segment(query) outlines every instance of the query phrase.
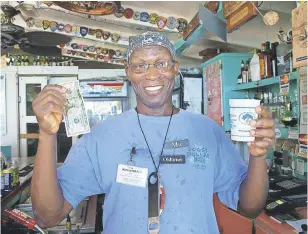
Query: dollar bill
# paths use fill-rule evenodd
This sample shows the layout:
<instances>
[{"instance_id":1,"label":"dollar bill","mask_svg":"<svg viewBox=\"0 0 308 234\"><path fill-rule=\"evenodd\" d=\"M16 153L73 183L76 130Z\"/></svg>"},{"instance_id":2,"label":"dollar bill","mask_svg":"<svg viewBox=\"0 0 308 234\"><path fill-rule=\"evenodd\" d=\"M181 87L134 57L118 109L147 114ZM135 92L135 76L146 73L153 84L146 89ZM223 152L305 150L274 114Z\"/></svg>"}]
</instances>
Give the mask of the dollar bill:
<instances>
[{"instance_id":1,"label":"dollar bill","mask_svg":"<svg viewBox=\"0 0 308 234\"><path fill-rule=\"evenodd\" d=\"M66 96L67 101L66 110L66 114L64 115L64 119L67 137L69 137L78 135L88 133L90 132L90 128L89 121L87 116L83 98L80 91L79 80L71 82L60 84L60 85L65 87L67 89Z\"/></svg>"}]
</instances>

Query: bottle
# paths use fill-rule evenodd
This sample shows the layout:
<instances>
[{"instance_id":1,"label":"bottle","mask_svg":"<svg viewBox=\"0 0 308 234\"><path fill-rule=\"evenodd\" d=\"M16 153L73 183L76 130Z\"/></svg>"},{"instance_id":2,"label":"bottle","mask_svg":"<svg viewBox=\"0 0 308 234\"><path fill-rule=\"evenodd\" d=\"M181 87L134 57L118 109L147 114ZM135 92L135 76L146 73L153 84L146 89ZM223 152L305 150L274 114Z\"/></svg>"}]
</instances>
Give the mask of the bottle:
<instances>
[{"instance_id":1,"label":"bottle","mask_svg":"<svg viewBox=\"0 0 308 234\"><path fill-rule=\"evenodd\" d=\"M40 66L45 66L46 61L44 56L42 56L40 60Z\"/></svg>"},{"instance_id":2,"label":"bottle","mask_svg":"<svg viewBox=\"0 0 308 234\"><path fill-rule=\"evenodd\" d=\"M61 66L60 59L60 57L56 57L56 66Z\"/></svg>"},{"instance_id":3,"label":"bottle","mask_svg":"<svg viewBox=\"0 0 308 234\"><path fill-rule=\"evenodd\" d=\"M16 66L21 66L21 60L20 55L18 55L16 61L17 59L16 64Z\"/></svg>"},{"instance_id":4,"label":"bottle","mask_svg":"<svg viewBox=\"0 0 308 234\"><path fill-rule=\"evenodd\" d=\"M29 66L30 62L28 56L25 56L24 66L25 64L25 66Z\"/></svg>"},{"instance_id":5,"label":"bottle","mask_svg":"<svg viewBox=\"0 0 308 234\"><path fill-rule=\"evenodd\" d=\"M260 101L260 105L264 105L265 102L264 97L264 90L262 89L260 93L260 97L258 98L262 101Z\"/></svg>"},{"instance_id":6,"label":"bottle","mask_svg":"<svg viewBox=\"0 0 308 234\"><path fill-rule=\"evenodd\" d=\"M266 77L266 65L265 65L266 63L265 58L266 60L265 55L265 43L262 43L261 47L261 51L262 52L258 53L260 66L260 75L261 79L265 79Z\"/></svg>"},{"instance_id":7,"label":"bottle","mask_svg":"<svg viewBox=\"0 0 308 234\"><path fill-rule=\"evenodd\" d=\"M51 66L56 66L56 57L51 57L51 62L50 60Z\"/></svg>"},{"instance_id":8,"label":"bottle","mask_svg":"<svg viewBox=\"0 0 308 234\"><path fill-rule=\"evenodd\" d=\"M243 68L241 63L241 71L237 79L237 84L242 84L243 83L242 74L242 70Z\"/></svg>"},{"instance_id":9,"label":"bottle","mask_svg":"<svg viewBox=\"0 0 308 234\"><path fill-rule=\"evenodd\" d=\"M268 102L267 107L270 113L270 117L274 120L272 113L273 111L273 96L272 92L269 91L268 94Z\"/></svg>"},{"instance_id":10,"label":"bottle","mask_svg":"<svg viewBox=\"0 0 308 234\"><path fill-rule=\"evenodd\" d=\"M45 62L44 66L50 66L50 61L48 56L46 56L45 59L46 62Z\"/></svg>"},{"instance_id":11,"label":"bottle","mask_svg":"<svg viewBox=\"0 0 308 234\"><path fill-rule=\"evenodd\" d=\"M272 116L273 121L274 119L275 125L278 124L278 97L277 93L274 93L273 96L273 101L271 110Z\"/></svg>"},{"instance_id":12,"label":"bottle","mask_svg":"<svg viewBox=\"0 0 308 234\"><path fill-rule=\"evenodd\" d=\"M241 71L242 79L242 83L247 83L247 75L244 61L242 59L241 66Z\"/></svg>"},{"instance_id":13,"label":"bottle","mask_svg":"<svg viewBox=\"0 0 308 234\"><path fill-rule=\"evenodd\" d=\"M37 56L36 59L36 66L41 66L41 60L40 56Z\"/></svg>"},{"instance_id":14,"label":"bottle","mask_svg":"<svg viewBox=\"0 0 308 234\"><path fill-rule=\"evenodd\" d=\"M254 99L259 100L259 91L257 88L254 93Z\"/></svg>"},{"instance_id":15,"label":"bottle","mask_svg":"<svg viewBox=\"0 0 308 234\"><path fill-rule=\"evenodd\" d=\"M12 171L12 186L14 187L18 185L19 183L19 171L18 164L16 160L12 160L10 163L10 166L9 166Z\"/></svg>"},{"instance_id":16,"label":"bottle","mask_svg":"<svg viewBox=\"0 0 308 234\"><path fill-rule=\"evenodd\" d=\"M21 57L21 66L25 66L25 60L23 54Z\"/></svg>"},{"instance_id":17,"label":"bottle","mask_svg":"<svg viewBox=\"0 0 308 234\"><path fill-rule=\"evenodd\" d=\"M267 72L266 77L269 78L273 77L272 70L272 65L271 50L270 45L271 45L269 41L266 41L265 44L266 60L266 70Z\"/></svg>"},{"instance_id":18,"label":"bottle","mask_svg":"<svg viewBox=\"0 0 308 234\"><path fill-rule=\"evenodd\" d=\"M69 66L74 66L74 65L72 58L69 62Z\"/></svg>"},{"instance_id":19,"label":"bottle","mask_svg":"<svg viewBox=\"0 0 308 234\"><path fill-rule=\"evenodd\" d=\"M266 89L264 89L263 98L264 96L264 106L268 106L269 102L269 96Z\"/></svg>"},{"instance_id":20,"label":"bottle","mask_svg":"<svg viewBox=\"0 0 308 234\"><path fill-rule=\"evenodd\" d=\"M62 66L65 66L65 58L63 57L61 57L60 64L58 65Z\"/></svg>"},{"instance_id":21,"label":"bottle","mask_svg":"<svg viewBox=\"0 0 308 234\"><path fill-rule=\"evenodd\" d=\"M272 69L273 77L277 76L278 75L277 72L277 46L280 44L277 42L275 42L271 44L271 51L272 65Z\"/></svg>"},{"instance_id":22,"label":"bottle","mask_svg":"<svg viewBox=\"0 0 308 234\"><path fill-rule=\"evenodd\" d=\"M247 82L251 82L252 81L251 76L250 63L251 59L248 59L246 62L246 68Z\"/></svg>"},{"instance_id":23,"label":"bottle","mask_svg":"<svg viewBox=\"0 0 308 234\"><path fill-rule=\"evenodd\" d=\"M14 62L12 54L11 56L10 54L9 59L8 66L14 66Z\"/></svg>"},{"instance_id":24,"label":"bottle","mask_svg":"<svg viewBox=\"0 0 308 234\"><path fill-rule=\"evenodd\" d=\"M249 65L250 68L251 78L252 81L256 81L260 80L261 76L260 78L260 61L259 56L256 49L255 51L254 49L254 53Z\"/></svg>"}]
</instances>

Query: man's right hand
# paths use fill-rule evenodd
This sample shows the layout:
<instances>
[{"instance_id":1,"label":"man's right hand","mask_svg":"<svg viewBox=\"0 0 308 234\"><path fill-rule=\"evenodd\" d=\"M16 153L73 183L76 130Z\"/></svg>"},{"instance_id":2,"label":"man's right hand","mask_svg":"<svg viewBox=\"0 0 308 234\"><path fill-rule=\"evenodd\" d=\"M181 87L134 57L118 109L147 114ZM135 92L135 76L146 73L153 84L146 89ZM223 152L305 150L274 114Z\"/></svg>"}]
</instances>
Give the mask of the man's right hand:
<instances>
[{"instance_id":1,"label":"man's right hand","mask_svg":"<svg viewBox=\"0 0 308 234\"><path fill-rule=\"evenodd\" d=\"M36 116L38 123L40 131L42 131L47 134L52 134L50 135L56 134L59 129L60 124L62 120L62 116L65 112L66 98L65 99L66 88L62 86L58 85L48 85L44 87L44 88L35 99L32 104L33 110Z\"/></svg>"}]
</instances>

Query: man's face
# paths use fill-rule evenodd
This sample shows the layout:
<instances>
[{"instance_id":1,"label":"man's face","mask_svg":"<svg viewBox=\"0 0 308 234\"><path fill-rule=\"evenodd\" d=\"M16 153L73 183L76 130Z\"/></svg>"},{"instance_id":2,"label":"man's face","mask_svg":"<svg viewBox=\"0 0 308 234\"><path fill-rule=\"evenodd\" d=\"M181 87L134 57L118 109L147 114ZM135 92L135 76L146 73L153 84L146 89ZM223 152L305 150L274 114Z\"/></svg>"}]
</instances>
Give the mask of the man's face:
<instances>
[{"instance_id":1,"label":"man's face","mask_svg":"<svg viewBox=\"0 0 308 234\"><path fill-rule=\"evenodd\" d=\"M167 48L160 46L144 46L136 49L132 54L129 59L129 64L126 68L126 73L128 78L131 82L136 94L138 101L143 102L141 103L150 108L156 109L161 107L168 102L171 97L172 92L174 85L174 79L178 71L178 62L173 62L172 56L170 52ZM147 63L152 64L145 72L139 72L140 68L144 67L143 63ZM162 67L162 65L167 63L162 62L168 62L168 65L162 69L158 69L153 66L154 63L156 63L157 67Z\"/></svg>"}]
</instances>

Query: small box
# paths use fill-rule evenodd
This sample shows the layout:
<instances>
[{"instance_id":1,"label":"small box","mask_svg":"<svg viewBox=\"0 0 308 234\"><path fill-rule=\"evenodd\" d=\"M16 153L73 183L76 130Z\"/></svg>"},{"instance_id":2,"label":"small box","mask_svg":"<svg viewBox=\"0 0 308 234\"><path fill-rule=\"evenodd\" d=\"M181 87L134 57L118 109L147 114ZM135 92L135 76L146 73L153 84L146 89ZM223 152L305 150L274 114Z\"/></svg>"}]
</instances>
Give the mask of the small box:
<instances>
[{"instance_id":1,"label":"small box","mask_svg":"<svg viewBox=\"0 0 308 234\"><path fill-rule=\"evenodd\" d=\"M307 48L308 50L307 41L307 3L303 4L299 7L292 10L292 34L293 56L293 67L296 68L308 65L307 58Z\"/></svg>"}]
</instances>

